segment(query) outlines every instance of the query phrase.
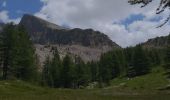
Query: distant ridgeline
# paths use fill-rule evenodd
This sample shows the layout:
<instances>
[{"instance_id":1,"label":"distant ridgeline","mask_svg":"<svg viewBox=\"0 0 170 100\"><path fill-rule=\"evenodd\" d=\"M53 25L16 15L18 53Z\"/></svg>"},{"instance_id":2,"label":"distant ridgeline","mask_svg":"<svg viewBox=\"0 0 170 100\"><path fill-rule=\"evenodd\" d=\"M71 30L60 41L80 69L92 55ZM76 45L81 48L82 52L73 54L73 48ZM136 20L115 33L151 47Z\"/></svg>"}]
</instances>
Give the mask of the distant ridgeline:
<instances>
[{"instance_id":1,"label":"distant ridgeline","mask_svg":"<svg viewBox=\"0 0 170 100\"><path fill-rule=\"evenodd\" d=\"M168 36L164 36L158 37L151 39L150 39L146 42L141 44L145 47L148 48L164 48L169 45L170 45L170 33Z\"/></svg>"},{"instance_id":2,"label":"distant ridgeline","mask_svg":"<svg viewBox=\"0 0 170 100\"><path fill-rule=\"evenodd\" d=\"M57 44L72 45L76 44L84 46L95 47L102 46L106 45L112 47L119 47L116 43L112 42L113 41L109 39L108 36L98 31L95 31L91 29L88 29L84 30L76 28L74 29L70 29L53 24L46 21L37 17L30 15L24 15L19 25L23 25L26 29L31 37L32 41L37 44L43 44L43 45L48 43L51 44Z\"/></svg>"}]
</instances>

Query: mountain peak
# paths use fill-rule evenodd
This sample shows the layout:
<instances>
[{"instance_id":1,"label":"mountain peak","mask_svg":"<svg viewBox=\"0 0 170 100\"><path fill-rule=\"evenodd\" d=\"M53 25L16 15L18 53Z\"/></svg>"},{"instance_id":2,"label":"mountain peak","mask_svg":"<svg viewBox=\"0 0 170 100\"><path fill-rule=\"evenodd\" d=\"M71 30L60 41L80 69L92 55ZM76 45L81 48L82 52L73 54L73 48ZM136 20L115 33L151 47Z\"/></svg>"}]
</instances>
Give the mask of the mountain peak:
<instances>
[{"instance_id":1,"label":"mountain peak","mask_svg":"<svg viewBox=\"0 0 170 100\"><path fill-rule=\"evenodd\" d=\"M53 29L64 30L68 30L68 28L63 27L49 22L36 16L28 14L24 14L21 20L20 24L22 25L27 23L27 24L31 22L32 24L34 21L35 24L44 25L43 27L45 27Z\"/></svg>"},{"instance_id":2,"label":"mountain peak","mask_svg":"<svg viewBox=\"0 0 170 100\"><path fill-rule=\"evenodd\" d=\"M79 29L81 28L68 29L54 24L35 16L27 14L25 14L19 24L20 25L24 26L31 39L35 46L37 55L38 55L40 62L40 64L43 64L47 55L51 56L52 54L51 50L56 47L58 48L61 58L65 56L63 55L70 54L72 57L79 56L86 62L89 61L98 61L102 53L104 53L113 49L117 49L122 48L114 42L106 35L105 34L98 31L94 31L93 29Z\"/></svg>"},{"instance_id":3,"label":"mountain peak","mask_svg":"<svg viewBox=\"0 0 170 100\"><path fill-rule=\"evenodd\" d=\"M19 25L23 25L27 31L30 36L32 41L36 44L55 44L72 45L80 45L90 47L101 47L107 45L105 46L114 47L119 47L118 45L111 40L110 40L108 36L98 31L94 31L93 29L85 29L85 30L77 28L73 29L67 29L62 27L58 25L56 25L47 21L35 16L27 14L25 14L22 19Z\"/></svg>"}]
</instances>

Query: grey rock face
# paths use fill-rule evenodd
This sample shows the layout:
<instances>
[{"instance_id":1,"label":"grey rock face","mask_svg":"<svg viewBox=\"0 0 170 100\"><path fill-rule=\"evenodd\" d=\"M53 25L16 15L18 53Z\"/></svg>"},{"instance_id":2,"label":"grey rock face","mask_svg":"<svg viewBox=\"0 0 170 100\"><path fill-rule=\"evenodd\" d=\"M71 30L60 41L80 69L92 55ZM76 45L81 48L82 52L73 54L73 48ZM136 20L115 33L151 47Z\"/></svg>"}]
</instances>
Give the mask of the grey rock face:
<instances>
[{"instance_id":1,"label":"grey rock face","mask_svg":"<svg viewBox=\"0 0 170 100\"><path fill-rule=\"evenodd\" d=\"M18 24L24 26L34 44L35 44L36 50L37 55L39 56L40 62L42 65L44 61L46 56L52 56L51 48L56 47L58 48L61 58L63 58L66 54L70 54L72 57L79 56L86 62L91 61L96 61L100 59L101 54L111 50L121 48L121 47L114 42L108 38L108 36L98 31L95 31L91 29L85 29L85 30L77 28L73 29L69 29L58 25L53 24L37 17L31 15L25 14L27 15L24 15L20 23Z\"/></svg>"},{"instance_id":2,"label":"grey rock face","mask_svg":"<svg viewBox=\"0 0 170 100\"><path fill-rule=\"evenodd\" d=\"M30 15L24 15L19 25L23 25L25 27L31 38L34 43L39 44L45 45L46 44L51 44L72 45L81 45L91 47L96 47L100 46L107 45L115 47L119 47L116 43L112 42L108 37L108 36L100 32L92 30L93 29L88 29L84 30L76 28L74 29L70 29L59 26L48 22L37 17Z\"/></svg>"}]
</instances>

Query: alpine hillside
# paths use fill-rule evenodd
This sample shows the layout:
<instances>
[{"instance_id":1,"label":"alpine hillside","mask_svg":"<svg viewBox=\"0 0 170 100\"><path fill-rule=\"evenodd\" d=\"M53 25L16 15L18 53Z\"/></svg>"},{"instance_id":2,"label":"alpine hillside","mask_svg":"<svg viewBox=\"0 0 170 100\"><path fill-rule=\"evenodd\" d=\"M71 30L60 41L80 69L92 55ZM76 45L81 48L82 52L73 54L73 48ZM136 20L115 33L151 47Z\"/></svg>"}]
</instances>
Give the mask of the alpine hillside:
<instances>
[{"instance_id":1,"label":"alpine hillside","mask_svg":"<svg viewBox=\"0 0 170 100\"><path fill-rule=\"evenodd\" d=\"M170 45L170 40L169 42L170 36L170 35L166 36L163 36L150 39L146 42L141 44L144 46L142 47L151 48L159 48L157 49L161 48L164 48L169 45Z\"/></svg>"},{"instance_id":2,"label":"alpine hillside","mask_svg":"<svg viewBox=\"0 0 170 100\"><path fill-rule=\"evenodd\" d=\"M72 57L79 56L86 62L89 61L96 61L100 59L100 55L103 53L104 53L113 49L121 48L121 47L111 40L110 40L108 36L98 31L94 31L93 29L81 29L77 28L73 29L66 28L58 25L56 25L47 21L32 15L26 14L25 14L21 20L22 21L18 24L23 26L25 26L24 27L28 33L36 48L36 52L39 58L41 64L42 64L47 56L52 56L52 52L55 47L57 47L58 50L61 57L61 58L65 56L67 54L71 55Z\"/></svg>"}]
</instances>

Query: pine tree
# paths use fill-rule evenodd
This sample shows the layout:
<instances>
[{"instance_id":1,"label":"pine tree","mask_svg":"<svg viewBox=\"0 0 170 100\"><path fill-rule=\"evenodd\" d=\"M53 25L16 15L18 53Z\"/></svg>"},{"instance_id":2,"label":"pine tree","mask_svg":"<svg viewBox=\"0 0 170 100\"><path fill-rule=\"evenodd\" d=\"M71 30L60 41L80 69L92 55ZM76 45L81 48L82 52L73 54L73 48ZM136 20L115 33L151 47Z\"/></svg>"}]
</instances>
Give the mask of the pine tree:
<instances>
[{"instance_id":1,"label":"pine tree","mask_svg":"<svg viewBox=\"0 0 170 100\"><path fill-rule=\"evenodd\" d=\"M49 69L49 72L51 76L54 87L60 87L60 76L61 66L61 62L59 54L57 48L54 50L54 56L52 60L51 65Z\"/></svg>"},{"instance_id":2,"label":"pine tree","mask_svg":"<svg viewBox=\"0 0 170 100\"><path fill-rule=\"evenodd\" d=\"M35 64L35 60L34 49L32 43L29 38L28 34L25 31L23 27L18 27L12 24L8 24L4 29L2 33L3 47L2 51L3 65L3 78L5 79L9 79L7 78L13 77L18 78L24 80L32 80L36 78L37 72L36 66Z\"/></svg>"},{"instance_id":3,"label":"pine tree","mask_svg":"<svg viewBox=\"0 0 170 100\"><path fill-rule=\"evenodd\" d=\"M114 68L116 72L115 73L114 72L112 76L113 78L119 76L126 76L127 64L124 52L123 50L116 50L112 52L112 61L113 61L115 65Z\"/></svg>"},{"instance_id":4,"label":"pine tree","mask_svg":"<svg viewBox=\"0 0 170 100\"><path fill-rule=\"evenodd\" d=\"M73 62L69 55L66 55L63 60L62 65L60 76L61 82L62 87L67 88L71 88L72 86L73 76L72 72L73 74L73 65L74 67Z\"/></svg>"},{"instance_id":5,"label":"pine tree","mask_svg":"<svg viewBox=\"0 0 170 100\"><path fill-rule=\"evenodd\" d=\"M90 80L88 76L89 75L88 72L88 68L87 70L88 66L86 66L82 59L80 57L76 57L75 60L75 64L76 62L75 67L75 80L76 82L75 83L78 88L81 86L84 86L88 84L89 80Z\"/></svg>"},{"instance_id":6,"label":"pine tree","mask_svg":"<svg viewBox=\"0 0 170 100\"><path fill-rule=\"evenodd\" d=\"M0 34L0 80L2 77L2 70L3 58L3 51L4 47L3 42L3 37L1 32Z\"/></svg>"},{"instance_id":7,"label":"pine tree","mask_svg":"<svg viewBox=\"0 0 170 100\"><path fill-rule=\"evenodd\" d=\"M93 62L93 61L89 63L86 65L90 67L90 72L91 70L90 74L91 78L90 76L91 82L96 82L98 79L99 70L98 66L99 68L98 62Z\"/></svg>"},{"instance_id":8,"label":"pine tree","mask_svg":"<svg viewBox=\"0 0 170 100\"><path fill-rule=\"evenodd\" d=\"M48 56L45 61L43 66L42 75L42 85L47 86L51 86L52 84L51 85L51 80L50 76L49 69L51 65L50 59L49 56Z\"/></svg>"},{"instance_id":9,"label":"pine tree","mask_svg":"<svg viewBox=\"0 0 170 100\"><path fill-rule=\"evenodd\" d=\"M114 65L114 62L113 64L112 59L110 55L102 55L100 60L99 67L99 82L102 87L103 82L104 83L108 85L110 81L112 78L112 73L114 73L114 69L112 69Z\"/></svg>"},{"instance_id":10,"label":"pine tree","mask_svg":"<svg viewBox=\"0 0 170 100\"><path fill-rule=\"evenodd\" d=\"M165 53L165 66L164 66L166 70L168 76L170 79L170 46L167 46Z\"/></svg>"},{"instance_id":11,"label":"pine tree","mask_svg":"<svg viewBox=\"0 0 170 100\"><path fill-rule=\"evenodd\" d=\"M11 58L12 60L11 62L15 76L20 79L23 80L36 80L37 76L37 67L35 63L35 52L32 42L31 42L29 37L25 30L22 26L17 27L17 31L14 35L13 33L13 47L11 53L13 54L11 54L13 58Z\"/></svg>"},{"instance_id":12,"label":"pine tree","mask_svg":"<svg viewBox=\"0 0 170 100\"><path fill-rule=\"evenodd\" d=\"M133 57L134 53L134 49L135 48L130 47L126 48L124 52L125 52L125 57L126 55L125 59L126 57L127 67L127 76L130 78L135 77L133 76L137 76L136 75L135 67L133 63L134 62L133 59L134 61Z\"/></svg>"},{"instance_id":13,"label":"pine tree","mask_svg":"<svg viewBox=\"0 0 170 100\"><path fill-rule=\"evenodd\" d=\"M127 75L130 79L131 78L136 76L136 71L134 65L131 63L128 64Z\"/></svg>"},{"instance_id":14,"label":"pine tree","mask_svg":"<svg viewBox=\"0 0 170 100\"><path fill-rule=\"evenodd\" d=\"M165 59L164 57L165 65L164 66L166 70L168 77L169 79L170 77L170 34L168 37L168 44L166 48L165 49Z\"/></svg>"},{"instance_id":15,"label":"pine tree","mask_svg":"<svg viewBox=\"0 0 170 100\"><path fill-rule=\"evenodd\" d=\"M150 67L147 56L146 56L145 52L142 48L141 45L137 45L134 49L133 62L132 63L135 69L136 75L142 75L147 73L151 70L150 69L149 67Z\"/></svg>"},{"instance_id":16,"label":"pine tree","mask_svg":"<svg viewBox=\"0 0 170 100\"><path fill-rule=\"evenodd\" d=\"M11 23L9 24L7 24L4 28L2 33L1 34L2 43L1 46L1 50L2 64L2 70L3 76L2 76L5 80L9 78L10 70L10 66L11 68L10 63L10 58L9 58L11 53L10 52L10 51L12 47L11 33L15 31L14 28L15 26Z\"/></svg>"}]
</instances>

